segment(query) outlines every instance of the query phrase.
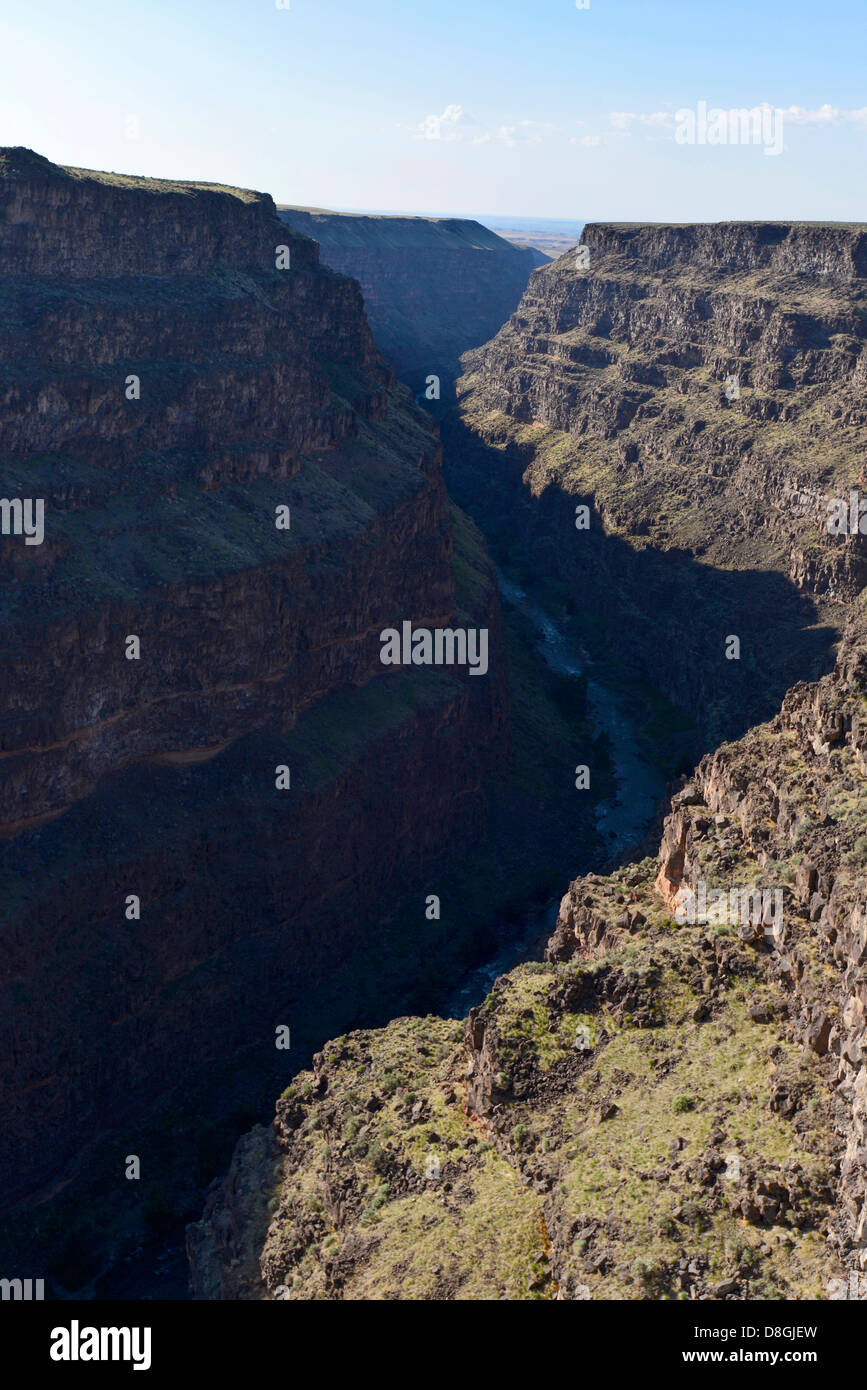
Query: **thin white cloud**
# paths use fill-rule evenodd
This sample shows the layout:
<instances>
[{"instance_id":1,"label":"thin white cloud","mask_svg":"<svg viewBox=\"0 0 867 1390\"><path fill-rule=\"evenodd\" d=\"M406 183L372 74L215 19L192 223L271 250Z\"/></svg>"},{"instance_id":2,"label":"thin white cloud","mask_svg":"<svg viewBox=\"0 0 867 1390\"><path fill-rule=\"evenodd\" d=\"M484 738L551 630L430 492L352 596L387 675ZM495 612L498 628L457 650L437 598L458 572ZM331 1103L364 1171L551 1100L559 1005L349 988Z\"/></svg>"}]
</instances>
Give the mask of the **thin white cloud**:
<instances>
[{"instance_id":1,"label":"thin white cloud","mask_svg":"<svg viewBox=\"0 0 867 1390\"><path fill-rule=\"evenodd\" d=\"M629 132L635 124L656 128L663 128L674 127L674 115L669 111L657 111L650 113L615 112L609 113L608 119L615 130Z\"/></svg>"},{"instance_id":2,"label":"thin white cloud","mask_svg":"<svg viewBox=\"0 0 867 1390\"><path fill-rule=\"evenodd\" d=\"M826 104L813 110L795 105L782 109L783 116L786 121L794 124L819 126L843 122L854 123L867 123L867 108L842 109Z\"/></svg>"},{"instance_id":3,"label":"thin white cloud","mask_svg":"<svg viewBox=\"0 0 867 1390\"><path fill-rule=\"evenodd\" d=\"M541 143L544 133L558 130L555 125L526 119L513 124L504 124L490 129L456 103L447 106L441 115L429 115L415 127L415 136L424 140L453 142L466 141L476 145L498 142L510 147Z\"/></svg>"},{"instance_id":4,"label":"thin white cloud","mask_svg":"<svg viewBox=\"0 0 867 1390\"><path fill-rule=\"evenodd\" d=\"M607 127L592 132L592 123L578 118L573 125L586 128L590 123L591 133L568 136L555 123L524 119L491 127L478 120L460 104L448 104L440 115L432 114L411 128L415 138L428 141L463 142L478 145L498 143L510 148L538 145L553 136L565 138L570 145L592 150L641 133L649 140L673 133L677 125L674 104L670 103L666 108L648 112L616 111L607 113ZM839 108L827 103L814 109L792 104L787 108L776 108L764 101L758 109L781 110L784 124L807 127L826 128L846 124L867 126L867 107L848 109Z\"/></svg>"},{"instance_id":5,"label":"thin white cloud","mask_svg":"<svg viewBox=\"0 0 867 1390\"><path fill-rule=\"evenodd\" d=\"M826 124L839 120L843 113L838 109L826 104L815 110L793 105L787 108L782 108L784 119L792 124L811 125Z\"/></svg>"},{"instance_id":6,"label":"thin white cloud","mask_svg":"<svg viewBox=\"0 0 867 1390\"><path fill-rule=\"evenodd\" d=\"M459 105L453 104L447 106L441 115L430 115L420 122L416 129L419 137L431 141L457 141L472 137L480 128L480 124Z\"/></svg>"},{"instance_id":7,"label":"thin white cloud","mask_svg":"<svg viewBox=\"0 0 867 1390\"><path fill-rule=\"evenodd\" d=\"M786 108L775 108L769 102L758 103L758 109L781 110L784 121L796 125L821 127L843 122L867 123L867 108L843 109L826 104L814 109L793 105ZM636 128L641 126L660 129L672 129L675 124L675 117L671 109L647 113L613 112L608 113L608 119L613 130L623 133L634 133ZM728 109L716 103L707 102L708 108Z\"/></svg>"}]
</instances>

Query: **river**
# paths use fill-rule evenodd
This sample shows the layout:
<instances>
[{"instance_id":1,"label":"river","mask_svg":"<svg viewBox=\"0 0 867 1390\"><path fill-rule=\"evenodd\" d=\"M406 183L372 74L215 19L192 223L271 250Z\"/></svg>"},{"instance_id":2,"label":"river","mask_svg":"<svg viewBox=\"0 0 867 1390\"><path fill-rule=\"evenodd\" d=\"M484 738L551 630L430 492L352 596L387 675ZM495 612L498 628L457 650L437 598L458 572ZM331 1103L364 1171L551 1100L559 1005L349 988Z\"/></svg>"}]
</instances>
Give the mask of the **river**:
<instances>
[{"instance_id":1,"label":"river","mask_svg":"<svg viewBox=\"0 0 867 1390\"><path fill-rule=\"evenodd\" d=\"M587 694L590 717L596 734L605 733L609 738L616 788L615 796L597 803L595 824L604 845L604 866L640 841L649 829L665 795L666 783L662 773L644 757L634 722L624 710L622 699L607 687L588 677ZM467 972L447 994L440 1009L446 1017L461 1018L486 996L496 978L526 960L541 960L556 921L560 898L555 898L529 913L517 937L513 934L489 960ZM584 675L586 670L569 635L520 587L497 568L501 594L530 620L536 633L537 647L550 668L572 678Z\"/></svg>"}]
</instances>

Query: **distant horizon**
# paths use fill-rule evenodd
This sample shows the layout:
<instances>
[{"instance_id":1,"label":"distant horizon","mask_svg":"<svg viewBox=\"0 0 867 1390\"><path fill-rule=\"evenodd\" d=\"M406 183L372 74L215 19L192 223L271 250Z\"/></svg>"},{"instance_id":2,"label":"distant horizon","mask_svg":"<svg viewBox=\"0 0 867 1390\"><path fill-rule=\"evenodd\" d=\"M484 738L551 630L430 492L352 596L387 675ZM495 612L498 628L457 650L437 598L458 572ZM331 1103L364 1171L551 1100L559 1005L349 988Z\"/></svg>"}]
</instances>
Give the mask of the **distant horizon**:
<instances>
[{"instance_id":1,"label":"distant horizon","mask_svg":"<svg viewBox=\"0 0 867 1390\"><path fill-rule=\"evenodd\" d=\"M459 220L476 221L494 230L498 229L491 224L499 223L501 227L512 230L554 230L580 228L587 224L588 219L535 217L530 214L468 213L398 209L329 207L319 206L319 211L351 216L401 217L435 220ZM277 206L290 207L301 207L297 204L279 202Z\"/></svg>"},{"instance_id":2,"label":"distant horizon","mask_svg":"<svg viewBox=\"0 0 867 1390\"><path fill-rule=\"evenodd\" d=\"M576 238L586 225L649 226L694 226L720 224L805 225L867 228L867 218L811 217L789 214L762 217L745 215L710 218L696 217L665 218L630 216L549 217L544 215L491 213L363 207L350 207L313 200L306 202L281 198L270 189L250 181L231 182L224 178L193 177L189 175L137 170L129 167L114 168L53 157L44 150L18 141L5 140L0 133L0 149L24 148L58 166L95 174L107 174L152 181L231 188L270 196L278 208L294 208L300 211L338 215L475 221L493 231L548 232L577 229Z\"/></svg>"}]
</instances>

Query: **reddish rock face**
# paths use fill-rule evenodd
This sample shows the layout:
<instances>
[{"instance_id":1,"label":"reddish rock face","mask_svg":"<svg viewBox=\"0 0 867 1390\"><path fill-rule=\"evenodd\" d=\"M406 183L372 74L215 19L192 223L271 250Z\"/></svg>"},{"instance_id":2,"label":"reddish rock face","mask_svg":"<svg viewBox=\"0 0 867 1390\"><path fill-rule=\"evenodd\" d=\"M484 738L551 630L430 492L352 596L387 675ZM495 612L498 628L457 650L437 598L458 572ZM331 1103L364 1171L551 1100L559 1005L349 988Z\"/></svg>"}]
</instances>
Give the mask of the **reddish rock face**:
<instances>
[{"instance_id":1,"label":"reddish rock face","mask_svg":"<svg viewBox=\"0 0 867 1390\"><path fill-rule=\"evenodd\" d=\"M110 1130L126 1133L177 1092L195 1115L197 1082L268 1042L293 1000L312 1036L323 1026L317 1001L345 960L376 943L379 919L435 858L484 833L483 779L505 748L503 669L478 682L457 671L409 670L388 674L380 659L380 630L406 619L432 628L453 617L456 601L452 529L436 434L374 349L357 285L319 264L316 245L282 225L266 195L62 170L26 150L0 152L0 494L45 500L45 541L28 547L20 535L1 536L0 884L4 903L2 1179L6 1200L20 1200L79 1169L82 1154ZM495 581L483 559L473 619L498 632ZM291 791L276 791L275 770L291 767ZM124 919L129 894L141 899L141 920ZM278 247L289 248L289 269L276 269Z\"/></svg>"}]
</instances>

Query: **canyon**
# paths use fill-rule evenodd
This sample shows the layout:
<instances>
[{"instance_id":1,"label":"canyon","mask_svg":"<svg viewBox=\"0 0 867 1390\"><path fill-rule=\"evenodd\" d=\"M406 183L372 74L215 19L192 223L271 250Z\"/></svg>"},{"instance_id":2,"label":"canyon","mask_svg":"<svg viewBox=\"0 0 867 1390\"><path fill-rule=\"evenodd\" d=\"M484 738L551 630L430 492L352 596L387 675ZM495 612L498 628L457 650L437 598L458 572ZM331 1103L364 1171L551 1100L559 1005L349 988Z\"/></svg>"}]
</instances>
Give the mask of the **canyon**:
<instances>
[{"instance_id":1,"label":"canyon","mask_svg":"<svg viewBox=\"0 0 867 1390\"><path fill-rule=\"evenodd\" d=\"M808 1299L855 1287L867 1272L867 548L858 527L828 527L829 505L867 482L867 228L831 224L585 225L579 249L547 264L469 220L356 216L280 206L258 191L65 168L21 147L0 149L0 483L6 521L0 541L0 895L4 949L0 993L1 1258L38 1273L55 1297L185 1297L212 1299ZM417 402L428 374L442 377L442 398ZM723 897L740 905L723 920L703 908Z\"/></svg>"},{"instance_id":2,"label":"canyon","mask_svg":"<svg viewBox=\"0 0 867 1390\"><path fill-rule=\"evenodd\" d=\"M376 343L402 379L421 394L429 376L438 376L443 397L451 398L462 353L489 340L517 306L532 270L548 260L542 251L516 246L474 220L364 215L280 206L278 212L287 225L318 242L323 263L358 280L362 288L367 314Z\"/></svg>"},{"instance_id":3,"label":"canyon","mask_svg":"<svg viewBox=\"0 0 867 1390\"><path fill-rule=\"evenodd\" d=\"M464 356L457 405L439 411L449 490L482 527L497 561L565 623L587 670L620 691L649 747L681 769L652 851L646 843L568 884L544 957L501 974L464 1019L412 1015L335 1037L282 1093L273 1124L250 1130L187 1237L195 1297L239 1299L797 1299L862 1296L867 1259L867 993L867 796L867 611L867 554L861 534L828 530L826 500L846 496L864 478L867 230L838 224L733 223L702 226L587 225L581 248L534 272L520 305L490 342ZM678 910L686 899L733 889L783 894L783 928L768 932L759 914L719 923ZM575 529L576 506L588 507L589 528Z\"/></svg>"},{"instance_id":4,"label":"canyon","mask_svg":"<svg viewBox=\"0 0 867 1390\"><path fill-rule=\"evenodd\" d=\"M44 502L44 538L32 547L13 534L0 539L3 712L0 727L0 892L3 938L0 1103L3 1259L44 1269L54 1296L112 1294L128 1265L178 1239L240 1133L267 1112L285 1081L334 1031L419 1005L483 951L497 923L536 893L550 893L559 849L591 861L596 837L591 806L575 812L566 790L542 806L533 754L586 739L581 687L569 691L570 727L560 686L532 668L527 633L501 613L495 574L477 528L448 502L437 431L374 345L358 284L320 263L318 244L283 224L268 194L60 167L25 148L0 150L0 493ZM462 667L387 669L380 660L380 632L403 622L489 633L490 666L482 679ZM513 690L534 715L528 743L512 753L514 733ZM425 919L425 896L443 894L442 921ZM532 804L539 812L525 843L514 833ZM124 1177L128 1155L140 1158L141 1181ZM275 1048L275 1030L290 1027L292 1049Z\"/></svg>"}]
</instances>

